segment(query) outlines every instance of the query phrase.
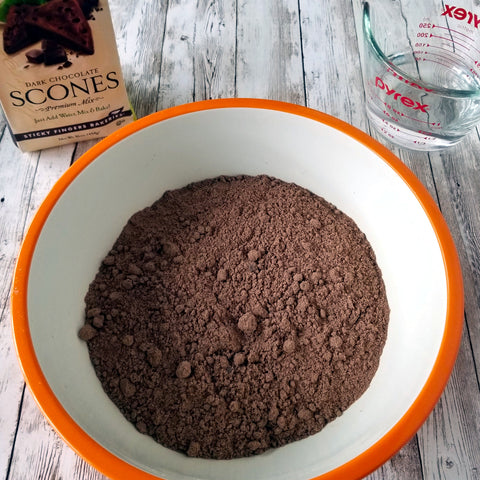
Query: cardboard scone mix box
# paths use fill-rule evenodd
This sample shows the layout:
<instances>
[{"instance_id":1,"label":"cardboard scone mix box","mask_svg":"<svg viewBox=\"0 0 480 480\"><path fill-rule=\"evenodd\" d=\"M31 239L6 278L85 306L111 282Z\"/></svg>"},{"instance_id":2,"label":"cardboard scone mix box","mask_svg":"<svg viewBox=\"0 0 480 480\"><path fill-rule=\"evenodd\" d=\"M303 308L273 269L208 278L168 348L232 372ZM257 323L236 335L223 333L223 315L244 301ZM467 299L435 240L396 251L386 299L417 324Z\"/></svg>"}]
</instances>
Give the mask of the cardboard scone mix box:
<instances>
[{"instance_id":1,"label":"cardboard scone mix box","mask_svg":"<svg viewBox=\"0 0 480 480\"><path fill-rule=\"evenodd\" d=\"M79 141L104 137L135 118L128 99L122 74L107 0L6 0L0 3L0 26L3 43L0 49L0 100L14 140L22 151L32 151Z\"/></svg>"}]
</instances>

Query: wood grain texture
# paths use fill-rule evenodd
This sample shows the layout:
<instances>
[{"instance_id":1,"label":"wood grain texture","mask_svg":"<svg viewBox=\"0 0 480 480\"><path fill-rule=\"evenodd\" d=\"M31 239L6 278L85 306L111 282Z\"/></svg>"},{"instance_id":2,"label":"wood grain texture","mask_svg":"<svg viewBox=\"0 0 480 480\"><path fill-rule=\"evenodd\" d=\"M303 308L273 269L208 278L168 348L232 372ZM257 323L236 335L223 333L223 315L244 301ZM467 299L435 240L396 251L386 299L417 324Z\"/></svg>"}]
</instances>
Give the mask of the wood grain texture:
<instances>
[{"instance_id":1,"label":"wood grain texture","mask_svg":"<svg viewBox=\"0 0 480 480\"><path fill-rule=\"evenodd\" d=\"M276 0L266 0L259 2L248 0L238 0L237 12L237 57L236 80L236 96L241 97L264 98L279 100L304 105L305 99L299 19L298 4L296 0L285 0L280 2Z\"/></svg>"},{"instance_id":2,"label":"wood grain texture","mask_svg":"<svg viewBox=\"0 0 480 480\"><path fill-rule=\"evenodd\" d=\"M365 131L367 127L365 111L363 86L354 9L350 2L335 2L312 0L299 0L300 9L304 76L305 74L306 100L307 106L314 108L335 116Z\"/></svg>"},{"instance_id":3,"label":"wood grain texture","mask_svg":"<svg viewBox=\"0 0 480 480\"><path fill-rule=\"evenodd\" d=\"M480 259L479 229L480 221L478 209L480 197L479 145L477 132L473 132L464 142L447 151L430 155L433 174L435 178L439 204L456 244L462 267L465 289L465 326L460 350L454 370L441 400L421 430L421 451L430 448L425 454L424 468L427 478L441 478L452 479L457 478L476 479L480 478L480 443L470 441L478 437L480 430L480 385L478 376L480 309L478 278Z\"/></svg>"},{"instance_id":4,"label":"wood grain texture","mask_svg":"<svg viewBox=\"0 0 480 480\"><path fill-rule=\"evenodd\" d=\"M161 75L162 53L166 12L168 8L168 0L137 0L133 2L117 1L109 1L117 44L128 95L138 118L154 112L156 108Z\"/></svg>"},{"instance_id":5,"label":"wood grain texture","mask_svg":"<svg viewBox=\"0 0 480 480\"><path fill-rule=\"evenodd\" d=\"M0 272L0 332L0 478L6 477L8 471L11 453L14 442L24 385L23 378L20 371L11 339L10 305L9 298L16 256L23 236L28 215L28 203L31 187L35 174L38 154L26 155L23 162L19 162L17 150L8 133L2 137L0 147Z\"/></svg>"},{"instance_id":6,"label":"wood grain texture","mask_svg":"<svg viewBox=\"0 0 480 480\"><path fill-rule=\"evenodd\" d=\"M109 0L120 57L129 95L137 115L141 117L159 109L197 100L235 96L277 99L308 106L342 118L377 138L365 117L362 72L361 32L359 26L362 0L157 0ZM366 478L370 480L480 480L480 138L476 130L460 145L441 153L424 153L403 151L381 140L404 161L424 184L441 209L458 249L465 283L465 324L459 356L451 378L437 406L414 438L396 456ZM40 413L23 382L11 339L9 295L15 261L21 242L32 216L57 178L95 142L91 141L30 154L22 154L14 147L4 121L0 122L0 480L106 480L103 476L83 461L59 438ZM468 8L480 8L479 0L468 0ZM417 1L401 0L403 8L415 6Z\"/></svg>"},{"instance_id":7,"label":"wood grain texture","mask_svg":"<svg viewBox=\"0 0 480 480\"><path fill-rule=\"evenodd\" d=\"M166 31L162 57L160 89L157 104L157 110L194 101L216 98L233 97L235 90L235 57L236 11L234 1L199 0L197 3L189 1L170 1L166 21Z\"/></svg>"},{"instance_id":8,"label":"wood grain texture","mask_svg":"<svg viewBox=\"0 0 480 480\"><path fill-rule=\"evenodd\" d=\"M468 336L465 329L462 340L462 344L455 368L443 395L434 410L420 430L418 436L423 469L425 478L453 480L460 479L478 479L480 459L480 450L477 444L471 441L476 432L480 432L480 399L477 380L471 359ZM460 396L457 392L464 392Z\"/></svg>"},{"instance_id":9,"label":"wood grain texture","mask_svg":"<svg viewBox=\"0 0 480 480\"><path fill-rule=\"evenodd\" d=\"M236 58L236 0L230 0L220 1L216 0L199 0L196 8L195 31L193 50L194 68L193 72L194 82L194 100L201 100L217 98L226 98L235 96Z\"/></svg>"},{"instance_id":10,"label":"wood grain texture","mask_svg":"<svg viewBox=\"0 0 480 480\"><path fill-rule=\"evenodd\" d=\"M15 453L11 465L9 479L44 479L93 480L104 480L104 476L87 464L69 448L44 419L28 390L26 390L25 397L23 402L19 428L17 433Z\"/></svg>"},{"instance_id":11,"label":"wood grain texture","mask_svg":"<svg viewBox=\"0 0 480 480\"><path fill-rule=\"evenodd\" d=\"M474 131L459 145L450 151L438 155L432 162L432 169L437 182L437 188L441 192L440 205L456 243L461 259L465 290L465 302L466 324L470 343L476 366L480 365L480 209L480 159L479 136L478 131ZM477 368L477 381L479 374Z\"/></svg>"},{"instance_id":12,"label":"wood grain texture","mask_svg":"<svg viewBox=\"0 0 480 480\"><path fill-rule=\"evenodd\" d=\"M0 269L2 273L0 277L0 366L0 433L0 478L6 477L12 461L12 450L15 443L23 396L24 384L13 347L10 317L10 291L16 257L23 237L34 213L54 183L69 165L69 156L74 149L73 144L55 150L19 155L9 135L0 144L0 196L3 200L0 204Z\"/></svg>"},{"instance_id":13,"label":"wood grain texture","mask_svg":"<svg viewBox=\"0 0 480 480\"><path fill-rule=\"evenodd\" d=\"M156 104L158 110L194 101L195 97L194 66L194 58L193 54L194 48L195 31L196 3L188 0L170 0L166 17L164 41L162 49L162 61L160 69L160 85L158 98Z\"/></svg>"}]
</instances>

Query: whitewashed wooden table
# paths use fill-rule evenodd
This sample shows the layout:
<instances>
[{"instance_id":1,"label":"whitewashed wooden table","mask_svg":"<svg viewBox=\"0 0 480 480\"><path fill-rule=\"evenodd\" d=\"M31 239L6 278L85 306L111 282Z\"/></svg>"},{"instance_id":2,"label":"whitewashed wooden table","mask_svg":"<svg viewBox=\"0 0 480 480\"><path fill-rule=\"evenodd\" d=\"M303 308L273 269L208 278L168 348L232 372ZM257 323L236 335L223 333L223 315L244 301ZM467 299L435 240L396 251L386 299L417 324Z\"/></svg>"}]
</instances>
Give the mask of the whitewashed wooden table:
<instances>
[{"instance_id":1,"label":"whitewashed wooden table","mask_svg":"<svg viewBox=\"0 0 480 480\"><path fill-rule=\"evenodd\" d=\"M136 0L110 0L119 51L129 95L138 117L175 105L209 98L248 97L275 99L308 106L336 116L371 134L365 114L359 43L355 25L360 11L360 0ZM411 153L391 147L420 179L437 202L450 228L458 249L465 283L465 326L459 355L452 376L437 406L416 435L395 457L367 478L408 480L425 479L480 480L480 142L479 131L475 130L462 144L441 153ZM13 144L5 122L0 120L0 480L99 480L104 478L68 448L44 419L26 388L17 362L11 334L9 297L14 266L21 242L32 216L56 180L92 143L81 143L29 154L21 154Z\"/></svg>"}]
</instances>

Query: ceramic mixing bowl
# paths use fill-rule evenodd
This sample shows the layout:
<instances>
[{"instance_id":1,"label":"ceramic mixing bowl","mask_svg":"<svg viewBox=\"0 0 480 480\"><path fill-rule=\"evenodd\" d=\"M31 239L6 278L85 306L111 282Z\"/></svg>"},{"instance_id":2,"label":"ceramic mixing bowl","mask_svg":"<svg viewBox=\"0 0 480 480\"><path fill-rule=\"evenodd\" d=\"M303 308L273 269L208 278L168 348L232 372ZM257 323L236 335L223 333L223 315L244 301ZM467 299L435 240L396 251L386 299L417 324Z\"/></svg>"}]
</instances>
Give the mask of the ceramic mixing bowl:
<instances>
[{"instance_id":1,"label":"ceramic mixing bowl","mask_svg":"<svg viewBox=\"0 0 480 480\"><path fill-rule=\"evenodd\" d=\"M459 345L463 315L463 294L460 267L451 235L434 201L414 175L398 158L364 133L330 116L299 106L265 100L231 99L200 102L176 107L148 116L118 131L89 150L58 181L38 211L27 234L18 259L12 297L13 325L18 357L27 382L41 410L65 441L94 467L113 479L303 480L361 478L387 460L413 436L438 400L452 369ZM223 461L190 458L165 448L138 432L124 417L104 393L91 365L86 344L76 336L84 321L84 296L102 261L130 216L158 199L164 191L210 177L238 174L266 174L300 185L327 199L353 218L369 239L384 277L391 314L388 336L377 373L368 389L350 408L316 435L254 457Z\"/></svg>"}]
</instances>

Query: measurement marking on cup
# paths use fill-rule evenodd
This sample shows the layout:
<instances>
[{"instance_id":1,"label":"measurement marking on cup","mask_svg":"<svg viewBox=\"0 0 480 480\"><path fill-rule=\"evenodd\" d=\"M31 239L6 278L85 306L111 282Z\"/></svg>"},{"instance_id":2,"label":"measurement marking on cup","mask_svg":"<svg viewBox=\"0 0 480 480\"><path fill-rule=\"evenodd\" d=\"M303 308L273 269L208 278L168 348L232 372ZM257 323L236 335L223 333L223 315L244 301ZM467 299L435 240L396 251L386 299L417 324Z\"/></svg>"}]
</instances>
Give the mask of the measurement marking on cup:
<instances>
[{"instance_id":1,"label":"measurement marking on cup","mask_svg":"<svg viewBox=\"0 0 480 480\"><path fill-rule=\"evenodd\" d=\"M383 125L379 126L380 131L386 136L394 140L399 136L412 138L413 143L418 144L424 145L426 141L430 141L435 142L439 140L432 136L427 132L421 130L415 131L410 131L398 128L390 123L384 119L380 119ZM420 140L418 136L419 134L423 136Z\"/></svg>"},{"instance_id":2,"label":"measurement marking on cup","mask_svg":"<svg viewBox=\"0 0 480 480\"><path fill-rule=\"evenodd\" d=\"M423 57L419 58L415 57L417 59L415 60L421 61L435 63L442 66L449 68L452 66L447 63L443 63L439 61L432 59ZM451 64L455 65L455 63L450 61ZM447 58L446 60L448 60Z\"/></svg>"},{"instance_id":3,"label":"measurement marking on cup","mask_svg":"<svg viewBox=\"0 0 480 480\"><path fill-rule=\"evenodd\" d=\"M436 35L430 34L430 37L428 38L437 38L454 44L455 45L459 44L458 45L463 47L468 50L470 50L470 48L457 40L453 40L447 37L438 36Z\"/></svg>"},{"instance_id":4,"label":"measurement marking on cup","mask_svg":"<svg viewBox=\"0 0 480 480\"><path fill-rule=\"evenodd\" d=\"M442 55L431 52L426 51L425 54L435 55L439 57L437 58L443 59L449 62L455 67L457 64L457 58L444 55ZM477 78L480 76L478 72L473 68L470 68L469 71L473 76ZM478 66L479 62L470 56L466 54L463 55L467 57L477 66ZM446 52L453 55L455 55L455 52ZM456 54L457 57L462 58L460 55ZM442 63L438 62L435 62L442 65L443 65ZM448 68L451 68L447 65L444 65ZM433 61L435 60L431 60L429 61Z\"/></svg>"},{"instance_id":5,"label":"measurement marking on cup","mask_svg":"<svg viewBox=\"0 0 480 480\"><path fill-rule=\"evenodd\" d=\"M452 38L435 36L431 35L437 38L441 38L454 45L455 46L460 46L464 48L469 51L470 51L471 48L480 53L480 50L473 44L466 45L456 39ZM475 41L469 37L468 36L469 39Z\"/></svg>"},{"instance_id":6,"label":"measurement marking on cup","mask_svg":"<svg viewBox=\"0 0 480 480\"><path fill-rule=\"evenodd\" d=\"M431 55L435 55L440 57L445 56L448 58L453 58L456 60L460 59L464 56L469 56L466 54L461 55L455 51L450 50L441 46L430 45L424 50L414 50L413 54L419 55L426 54ZM436 48L440 50L439 52L430 49ZM473 60L473 58L469 57Z\"/></svg>"},{"instance_id":7,"label":"measurement marking on cup","mask_svg":"<svg viewBox=\"0 0 480 480\"><path fill-rule=\"evenodd\" d=\"M437 129L441 128L441 126L440 122L433 122L425 121L412 117L409 116L403 113L400 114L400 115L411 120L417 121L421 123L424 123L428 125L432 128L437 128Z\"/></svg>"},{"instance_id":8,"label":"measurement marking on cup","mask_svg":"<svg viewBox=\"0 0 480 480\"><path fill-rule=\"evenodd\" d=\"M438 25L433 24L432 26L432 30L434 28L438 28L446 30L450 32L454 32L468 38L469 40L473 40L473 38L459 31L452 29L448 27L445 27Z\"/></svg>"},{"instance_id":9,"label":"measurement marking on cup","mask_svg":"<svg viewBox=\"0 0 480 480\"><path fill-rule=\"evenodd\" d=\"M447 68L451 68L456 66L456 63L446 57L443 57L446 61L450 63L450 65L430 58L420 57L415 56L414 58L419 62L429 62L437 64ZM474 77L480 78L480 76L478 72L477 72L472 68L470 68L469 71ZM475 62L476 66L478 63L476 60ZM471 74L467 76L471 77Z\"/></svg>"},{"instance_id":10,"label":"measurement marking on cup","mask_svg":"<svg viewBox=\"0 0 480 480\"><path fill-rule=\"evenodd\" d=\"M462 56L466 56L476 64L479 62L477 60L466 53L464 53L461 55L456 52L446 48L442 46L437 45L425 44L427 45L422 45L426 48L436 48L451 54L455 55L460 58L462 58ZM426 51L425 51L424 53L430 53ZM430 52L431 54L435 54L432 52Z\"/></svg>"},{"instance_id":11,"label":"measurement marking on cup","mask_svg":"<svg viewBox=\"0 0 480 480\"><path fill-rule=\"evenodd\" d=\"M452 34L451 37L446 37L435 35L431 33L429 38L434 37L432 38L437 38L442 39L456 46L460 46L468 50L472 48L480 53L480 51L474 44L475 40L474 38L452 29L435 25L434 28L440 28L446 30L450 33L454 32L462 35L472 42L473 44L466 45L454 37Z\"/></svg>"},{"instance_id":12,"label":"measurement marking on cup","mask_svg":"<svg viewBox=\"0 0 480 480\"><path fill-rule=\"evenodd\" d=\"M470 51L470 48L466 46L459 42L452 42L452 40L448 40L449 44L453 44L453 47L461 47L467 50L468 51ZM460 55L467 57L471 60L474 60L471 56L464 52ZM436 48L440 48L444 49L444 48L437 45L432 45L428 44L427 47L430 48L434 47ZM470 45L473 49L480 53L480 50L472 45ZM450 47L450 45L443 45Z\"/></svg>"},{"instance_id":13,"label":"measurement marking on cup","mask_svg":"<svg viewBox=\"0 0 480 480\"><path fill-rule=\"evenodd\" d=\"M390 123L386 120L385 119L381 119L381 120L384 125L381 130L385 133L388 133L389 135L393 135L397 133L414 137L414 138L418 138L418 133L423 134L421 135L426 135L425 131L420 130L416 131L408 131L402 130L396 126ZM425 140L428 137L424 137Z\"/></svg>"},{"instance_id":14,"label":"measurement marking on cup","mask_svg":"<svg viewBox=\"0 0 480 480\"><path fill-rule=\"evenodd\" d=\"M451 52L447 50L444 50L445 53L430 52L427 50L421 51L423 50L415 50L414 53L415 58L417 61L422 60L422 55L428 55L436 57L440 59L444 59L445 61L452 62L455 66L459 57L461 60L461 56L455 53L456 52ZM447 55L447 53L451 55L457 55L454 57L450 57L452 56Z\"/></svg>"}]
</instances>

